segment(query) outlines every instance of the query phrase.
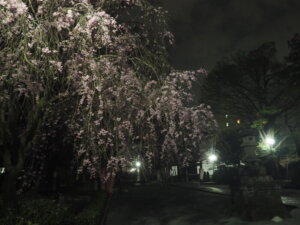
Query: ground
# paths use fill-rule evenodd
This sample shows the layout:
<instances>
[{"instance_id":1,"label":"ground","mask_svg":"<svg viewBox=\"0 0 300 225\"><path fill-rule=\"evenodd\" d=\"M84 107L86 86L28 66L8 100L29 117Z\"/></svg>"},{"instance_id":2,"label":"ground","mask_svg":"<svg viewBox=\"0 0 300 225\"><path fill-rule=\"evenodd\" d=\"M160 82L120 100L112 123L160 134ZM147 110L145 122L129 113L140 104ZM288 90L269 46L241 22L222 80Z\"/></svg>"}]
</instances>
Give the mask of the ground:
<instances>
[{"instance_id":1,"label":"ground","mask_svg":"<svg viewBox=\"0 0 300 225\"><path fill-rule=\"evenodd\" d=\"M230 215L230 200L229 196L217 195L197 190L183 188L170 186L150 185L145 186L140 186L128 189L128 192L124 192L114 197L111 209L107 221L107 225L270 225L274 224L289 225L300 225L300 212L298 208L292 212L294 216L293 218L287 219L280 223L276 223L271 221L249 222L242 221L239 219Z\"/></svg>"},{"instance_id":2,"label":"ground","mask_svg":"<svg viewBox=\"0 0 300 225\"><path fill-rule=\"evenodd\" d=\"M200 225L211 224L211 222L216 222L221 218L225 216L228 212L230 200L227 196L216 196L212 194L196 191L167 186L153 185L146 186L132 188L126 193L122 193L114 200L111 211L108 218L107 225L119 225L123 224L132 225L157 225L164 224L177 225L202 224Z\"/></svg>"}]
</instances>

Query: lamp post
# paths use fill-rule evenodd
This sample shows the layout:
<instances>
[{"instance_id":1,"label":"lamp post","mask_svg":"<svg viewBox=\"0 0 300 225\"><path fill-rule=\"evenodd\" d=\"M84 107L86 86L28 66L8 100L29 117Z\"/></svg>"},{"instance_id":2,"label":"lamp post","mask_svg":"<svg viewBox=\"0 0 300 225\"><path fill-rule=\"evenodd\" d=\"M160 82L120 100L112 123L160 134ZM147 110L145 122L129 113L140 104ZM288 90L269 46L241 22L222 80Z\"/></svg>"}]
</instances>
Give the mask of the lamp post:
<instances>
[{"instance_id":1,"label":"lamp post","mask_svg":"<svg viewBox=\"0 0 300 225\"><path fill-rule=\"evenodd\" d=\"M136 161L135 165L137 169L137 183L141 182L140 181L140 172L141 162L140 161Z\"/></svg>"},{"instance_id":2,"label":"lamp post","mask_svg":"<svg viewBox=\"0 0 300 225\"><path fill-rule=\"evenodd\" d=\"M274 147L274 146L276 142L274 137L275 136L271 134L273 133L268 133L263 140L264 145L266 150L267 150L267 156L274 166L274 170L270 170L272 175L274 179L276 179L279 173L278 158L278 156L276 156L275 151L276 147Z\"/></svg>"},{"instance_id":3,"label":"lamp post","mask_svg":"<svg viewBox=\"0 0 300 225\"><path fill-rule=\"evenodd\" d=\"M212 164L213 162L213 173L214 175L215 161L217 161L217 156L216 155L212 153L212 155L211 153L208 157L208 159Z\"/></svg>"},{"instance_id":4,"label":"lamp post","mask_svg":"<svg viewBox=\"0 0 300 225\"><path fill-rule=\"evenodd\" d=\"M273 137L269 136L267 136L264 141L265 145L266 146L268 150L273 150L273 146L275 143L275 139Z\"/></svg>"}]
</instances>

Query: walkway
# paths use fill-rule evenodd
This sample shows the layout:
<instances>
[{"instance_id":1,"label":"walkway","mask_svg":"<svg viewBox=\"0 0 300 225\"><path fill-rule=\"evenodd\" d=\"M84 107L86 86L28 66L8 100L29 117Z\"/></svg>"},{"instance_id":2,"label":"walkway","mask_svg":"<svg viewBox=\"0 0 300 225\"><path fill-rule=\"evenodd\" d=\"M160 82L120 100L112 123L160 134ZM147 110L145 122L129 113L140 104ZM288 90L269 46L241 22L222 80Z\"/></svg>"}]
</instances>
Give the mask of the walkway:
<instances>
[{"instance_id":1,"label":"walkway","mask_svg":"<svg viewBox=\"0 0 300 225\"><path fill-rule=\"evenodd\" d=\"M226 185L203 184L201 184L198 182L190 182L188 183L175 183L171 184L173 185L186 188L194 189L202 191L209 192L222 195L230 195L230 191L228 186ZM282 195L281 197L283 204L300 208L300 190L294 189L282 189Z\"/></svg>"},{"instance_id":2,"label":"walkway","mask_svg":"<svg viewBox=\"0 0 300 225\"><path fill-rule=\"evenodd\" d=\"M255 222L243 221L236 217L230 217L230 199L226 193L226 188L219 186L203 187L206 191L200 191L197 189L201 185L195 183L189 188L183 188L173 187L168 185L162 186L156 184L152 185L144 185L137 187L131 188L127 191L115 196L107 221L107 225L275 225L276 223L270 220L261 221ZM284 219L279 225L300 225L300 209L293 209L291 213L292 218ZM219 192L218 195L207 192L208 191Z\"/></svg>"},{"instance_id":3,"label":"walkway","mask_svg":"<svg viewBox=\"0 0 300 225\"><path fill-rule=\"evenodd\" d=\"M108 216L107 225L201 225L224 224L221 220L229 214L230 204L230 199L226 196L217 196L213 194L196 191L188 189L177 188L173 187L156 185L147 185L129 189L129 191L121 194L113 200L112 208Z\"/></svg>"}]
</instances>

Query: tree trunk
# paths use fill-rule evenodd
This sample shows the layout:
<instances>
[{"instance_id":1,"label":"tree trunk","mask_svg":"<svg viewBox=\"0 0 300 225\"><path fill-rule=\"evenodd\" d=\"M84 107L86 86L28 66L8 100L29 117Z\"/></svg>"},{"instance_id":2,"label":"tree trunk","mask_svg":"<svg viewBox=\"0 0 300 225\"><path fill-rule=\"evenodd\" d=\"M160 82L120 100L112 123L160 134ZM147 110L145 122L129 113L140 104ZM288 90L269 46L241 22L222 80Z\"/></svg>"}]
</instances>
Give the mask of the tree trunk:
<instances>
[{"instance_id":1,"label":"tree trunk","mask_svg":"<svg viewBox=\"0 0 300 225\"><path fill-rule=\"evenodd\" d=\"M188 168L185 168L185 181L188 182L189 182L189 179Z\"/></svg>"},{"instance_id":2,"label":"tree trunk","mask_svg":"<svg viewBox=\"0 0 300 225\"><path fill-rule=\"evenodd\" d=\"M161 171L162 170L158 169L157 168L156 173L157 182L162 183L162 176Z\"/></svg>"},{"instance_id":3,"label":"tree trunk","mask_svg":"<svg viewBox=\"0 0 300 225\"><path fill-rule=\"evenodd\" d=\"M98 182L98 180L95 180L93 183L94 187L93 185L94 191L98 191L99 189L98 185L99 187Z\"/></svg>"},{"instance_id":4,"label":"tree trunk","mask_svg":"<svg viewBox=\"0 0 300 225\"><path fill-rule=\"evenodd\" d=\"M100 174L101 189L106 192L106 193L111 194L113 193L113 189L115 182L115 174L111 173L106 171L106 169L103 169Z\"/></svg>"},{"instance_id":5,"label":"tree trunk","mask_svg":"<svg viewBox=\"0 0 300 225\"><path fill-rule=\"evenodd\" d=\"M55 192L57 191L58 187L58 176L57 171L54 171L52 175L52 182L53 180L52 185L52 191Z\"/></svg>"},{"instance_id":6,"label":"tree trunk","mask_svg":"<svg viewBox=\"0 0 300 225\"><path fill-rule=\"evenodd\" d=\"M1 187L3 195L3 197L4 205L9 207L14 206L16 205L17 195L17 186L16 188L18 174L21 170L23 166L24 161L23 158L22 150L18 149L16 157L17 159L15 163L13 163L12 157L10 149L6 148L5 150L4 148L3 160L3 164L6 169L6 171L4 175L3 180Z\"/></svg>"},{"instance_id":7,"label":"tree trunk","mask_svg":"<svg viewBox=\"0 0 300 225\"><path fill-rule=\"evenodd\" d=\"M143 178L146 184L147 182L148 184L148 179L147 175L145 171L143 171L142 174Z\"/></svg>"},{"instance_id":8,"label":"tree trunk","mask_svg":"<svg viewBox=\"0 0 300 225\"><path fill-rule=\"evenodd\" d=\"M115 175L111 175L108 180L106 184L106 190L108 194L112 195L113 193L113 189L115 182Z\"/></svg>"}]
</instances>

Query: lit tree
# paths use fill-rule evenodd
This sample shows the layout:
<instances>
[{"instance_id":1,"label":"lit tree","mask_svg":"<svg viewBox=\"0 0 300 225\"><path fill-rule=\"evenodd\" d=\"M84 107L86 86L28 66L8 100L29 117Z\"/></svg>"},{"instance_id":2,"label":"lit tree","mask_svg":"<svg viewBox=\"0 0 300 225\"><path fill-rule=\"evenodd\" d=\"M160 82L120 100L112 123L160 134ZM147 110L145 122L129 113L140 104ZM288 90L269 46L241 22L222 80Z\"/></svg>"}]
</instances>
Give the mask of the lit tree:
<instances>
[{"instance_id":1,"label":"lit tree","mask_svg":"<svg viewBox=\"0 0 300 225\"><path fill-rule=\"evenodd\" d=\"M10 202L15 198L17 177L21 178L23 189L34 184L42 174L45 157L53 151L63 151L70 148L76 156L78 173L87 171L93 179L100 179L103 189L111 193L115 175L123 167L135 156L132 149L137 143L142 147L138 152L151 160L158 158L168 160L172 155L179 156L180 161L186 164L192 152L202 140L209 138L214 122L207 106L188 107L191 97L187 91L195 77L195 73L172 73L168 75L169 67L165 60L167 41L173 42L165 22L163 9L151 6L146 0L127 1L49 0L40 1L2 0L0 4L0 76L0 102L1 144L3 164L8 169L3 184L5 202ZM137 11L143 16L138 22L138 27L125 20ZM151 24L156 25L152 28L160 32L152 32ZM147 33L141 33L144 28Z\"/></svg>"}]
</instances>

